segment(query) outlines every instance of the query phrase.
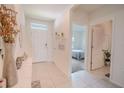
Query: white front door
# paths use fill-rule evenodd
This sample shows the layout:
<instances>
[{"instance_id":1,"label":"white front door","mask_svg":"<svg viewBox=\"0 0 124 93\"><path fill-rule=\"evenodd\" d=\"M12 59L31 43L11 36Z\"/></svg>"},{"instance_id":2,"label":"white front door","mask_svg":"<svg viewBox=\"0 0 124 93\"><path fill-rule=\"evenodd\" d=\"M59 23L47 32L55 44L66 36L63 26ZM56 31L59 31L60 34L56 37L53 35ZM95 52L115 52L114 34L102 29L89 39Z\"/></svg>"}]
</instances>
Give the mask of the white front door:
<instances>
[{"instance_id":1,"label":"white front door","mask_svg":"<svg viewBox=\"0 0 124 93\"><path fill-rule=\"evenodd\" d=\"M32 30L32 41L33 55L33 62L44 62L48 61L48 41L47 43L48 39L47 37L48 33L48 29L47 26L46 26L42 28L42 26L40 29L40 24L38 23L39 24L34 24L34 28Z\"/></svg>"}]
</instances>

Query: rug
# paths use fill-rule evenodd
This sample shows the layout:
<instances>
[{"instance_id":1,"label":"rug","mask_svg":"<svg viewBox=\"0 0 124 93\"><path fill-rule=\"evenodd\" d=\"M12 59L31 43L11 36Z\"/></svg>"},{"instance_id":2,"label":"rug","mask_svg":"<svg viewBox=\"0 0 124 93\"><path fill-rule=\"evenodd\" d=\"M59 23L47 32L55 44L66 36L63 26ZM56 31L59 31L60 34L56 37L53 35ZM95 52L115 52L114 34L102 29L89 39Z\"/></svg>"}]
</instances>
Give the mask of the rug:
<instances>
[{"instance_id":1,"label":"rug","mask_svg":"<svg viewBox=\"0 0 124 93\"><path fill-rule=\"evenodd\" d=\"M32 81L31 86L33 88L41 88L40 80L36 80L38 81Z\"/></svg>"},{"instance_id":2,"label":"rug","mask_svg":"<svg viewBox=\"0 0 124 93\"><path fill-rule=\"evenodd\" d=\"M79 61L74 59L72 59L72 73L82 70L84 70L84 60Z\"/></svg>"}]
</instances>

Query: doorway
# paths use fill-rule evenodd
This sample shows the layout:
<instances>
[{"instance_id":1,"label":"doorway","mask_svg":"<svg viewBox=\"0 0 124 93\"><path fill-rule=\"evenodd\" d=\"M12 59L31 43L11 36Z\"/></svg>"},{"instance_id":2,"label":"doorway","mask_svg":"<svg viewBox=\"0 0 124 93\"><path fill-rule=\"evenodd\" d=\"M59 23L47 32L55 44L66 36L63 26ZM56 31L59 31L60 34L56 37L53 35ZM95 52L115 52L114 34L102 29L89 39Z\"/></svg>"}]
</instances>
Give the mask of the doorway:
<instances>
[{"instance_id":1,"label":"doorway","mask_svg":"<svg viewBox=\"0 0 124 93\"><path fill-rule=\"evenodd\" d=\"M39 30L33 29L32 32L32 40L33 54L33 58L34 62L39 62L46 61L48 58L48 51L47 47L48 49L47 44L47 30Z\"/></svg>"},{"instance_id":2,"label":"doorway","mask_svg":"<svg viewBox=\"0 0 124 93\"><path fill-rule=\"evenodd\" d=\"M111 21L102 22L104 23L97 24L93 26L92 27L92 38L91 42L92 40L91 45L91 70L96 70L103 69L104 67L105 71L104 69L105 73L104 72L105 76L109 77L110 76L110 72L111 56L111 44L112 40L111 42L112 38L112 21L110 20Z\"/></svg>"},{"instance_id":3,"label":"doorway","mask_svg":"<svg viewBox=\"0 0 124 93\"><path fill-rule=\"evenodd\" d=\"M86 69L85 68L85 58L86 44L86 34L87 30L86 32L86 27L81 25L75 24L73 24L72 27L72 73L82 70Z\"/></svg>"},{"instance_id":4,"label":"doorway","mask_svg":"<svg viewBox=\"0 0 124 93\"><path fill-rule=\"evenodd\" d=\"M53 51L52 42L52 29L53 31L52 26L52 22L42 21L35 20L31 20L30 23L30 27L32 35L32 51L33 63L44 62L52 62L52 49Z\"/></svg>"}]
</instances>

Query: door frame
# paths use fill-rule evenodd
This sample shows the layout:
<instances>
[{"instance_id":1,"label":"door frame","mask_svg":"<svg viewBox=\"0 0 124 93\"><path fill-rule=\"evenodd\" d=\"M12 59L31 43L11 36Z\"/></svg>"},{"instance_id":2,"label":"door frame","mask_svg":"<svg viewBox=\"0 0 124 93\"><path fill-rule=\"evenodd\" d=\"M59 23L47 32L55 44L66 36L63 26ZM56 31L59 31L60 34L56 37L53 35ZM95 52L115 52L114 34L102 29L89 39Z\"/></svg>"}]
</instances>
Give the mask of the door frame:
<instances>
[{"instance_id":1,"label":"door frame","mask_svg":"<svg viewBox=\"0 0 124 93\"><path fill-rule=\"evenodd\" d=\"M79 25L85 28L86 28L86 47L84 48L86 48L84 56L85 60L84 58L84 67L86 71L88 68L86 60L87 61L86 57L87 59L87 55L88 47L87 49L88 39L88 25L83 25L77 24ZM71 54L71 58L70 56L71 61L71 65L72 65L72 42L73 33L72 32L73 24L71 22L71 52L70 50ZM71 67L70 65L71 71L72 73L72 66ZM83 42L82 41L82 43L83 43Z\"/></svg>"},{"instance_id":2,"label":"door frame","mask_svg":"<svg viewBox=\"0 0 124 93\"><path fill-rule=\"evenodd\" d=\"M32 18L32 17L26 17L26 22L28 25L27 25L27 30L28 30L29 38L30 39L30 43L31 43L31 51L33 53L33 51L32 51L32 40L31 39L32 37L31 36L32 36L31 26L30 25L31 22L42 23L45 24L49 26L49 30L48 33L50 35L51 41L50 42L48 42L48 47L50 47L48 50L49 53L48 53L48 60L47 60L48 62L53 62L53 29L54 29L54 21L51 21L51 20L42 20L42 19ZM47 37L48 38L48 36ZM31 55L32 56L32 54ZM49 40L48 41L49 41ZM51 46L51 47L50 47Z\"/></svg>"},{"instance_id":3,"label":"door frame","mask_svg":"<svg viewBox=\"0 0 124 93\"><path fill-rule=\"evenodd\" d=\"M111 18L106 20L102 20L102 21L97 22L94 24L93 25L90 25L91 26L90 31L91 31L91 47L90 47L91 49L90 50L91 50L91 52L90 51L91 55L90 55L90 71L93 71L93 69L92 69L92 51L93 51L93 26L97 25L97 24L101 24L108 21L111 21L112 24L112 33L111 33L111 58L110 59L111 59L111 65L110 65L110 74L112 72L112 56L113 56L113 31L114 31L114 21L115 21L115 18ZM97 69L94 69L94 70L97 70ZM98 69L100 69L98 68Z\"/></svg>"}]
</instances>

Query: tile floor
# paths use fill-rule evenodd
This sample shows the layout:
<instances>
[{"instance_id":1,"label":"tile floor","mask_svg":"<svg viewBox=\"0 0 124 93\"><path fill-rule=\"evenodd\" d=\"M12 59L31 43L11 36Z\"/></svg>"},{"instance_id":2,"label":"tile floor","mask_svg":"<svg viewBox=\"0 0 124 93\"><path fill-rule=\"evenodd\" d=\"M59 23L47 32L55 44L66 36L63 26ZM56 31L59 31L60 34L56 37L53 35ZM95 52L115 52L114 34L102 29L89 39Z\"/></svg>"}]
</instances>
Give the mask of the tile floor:
<instances>
[{"instance_id":1,"label":"tile floor","mask_svg":"<svg viewBox=\"0 0 124 93\"><path fill-rule=\"evenodd\" d=\"M85 70L79 71L75 73L72 73L72 87L77 88L83 88L81 87L86 88L118 88L120 87L116 85L112 83L111 83L107 77L105 77L105 74L108 73L109 69L109 67L104 67L95 71L88 72Z\"/></svg>"},{"instance_id":2,"label":"tile floor","mask_svg":"<svg viewBox=\"0 0 124 93\"><path fill-rule=\"evenodd\" d=\"M101 69L97 71L94 71L90 72L90 73L84 70L79 71L74 73L72 73L71 78L72 79L68 79L65 75L65 74L60 71L56 66L54 63L35 63L37 64L33 64L33 74L32 74L33 76L32 81L35 81L40 80L41 88L73 88L71 87L76 88L117 88L119 87L113 84L106 78L102 74L105 73L105 69ZM104 72L101 74L100 72Z\"/></svg>"},{"instance_id":3,"label":"tile floor","mask_svg":"<svg viewBox=\"0 0 124 93\"><path fill-rule=\"evenodd\" d=\"M70 87L70 83L69 82L70 80L66 77L64 73L63 73L58 69L54 63L36 63L34 64L33 65L33 69L32 73L33 71L32 75L33 75L32 81L35 81L40 80L41 88L57 88Z\"/></svg>"}]
</instances>

